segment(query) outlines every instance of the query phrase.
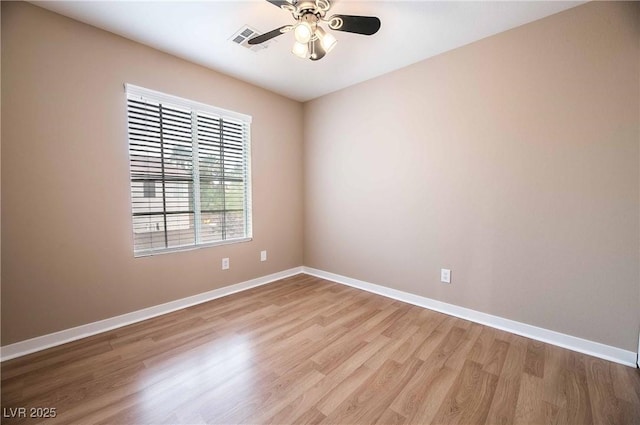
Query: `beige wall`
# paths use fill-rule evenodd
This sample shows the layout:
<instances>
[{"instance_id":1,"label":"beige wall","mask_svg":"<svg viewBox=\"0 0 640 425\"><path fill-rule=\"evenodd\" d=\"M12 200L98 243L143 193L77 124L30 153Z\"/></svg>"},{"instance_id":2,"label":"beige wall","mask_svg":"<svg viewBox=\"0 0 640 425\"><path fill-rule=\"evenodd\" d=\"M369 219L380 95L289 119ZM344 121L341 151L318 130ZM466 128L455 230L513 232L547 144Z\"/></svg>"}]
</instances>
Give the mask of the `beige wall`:
<instances>
[{"instance_id":1,"label":"beige wall","mask_svg":"<svg viewBox=\"0 0 640 425\"><path fill-rule=\"evenodd\" d=\"M251 85L25 3L2 2L2 167L2 311L2 345L144 308L302 265L302 105ZM252 115L252 150L254 238L252 242L135 259L133 255L126 124L125 82ZM221 257L231 258L231 269L223 273L220 269ZM258 251L267 248L269 261L261 264ZM279 121L283 115L290 118L285 128Z\"/></svg>"},{"instance_id":2,"label":"beige wall","mask_svg":"<svg viewBox=\"0 0 640 425\"><path fill-rule=\"evenodd\" d=\"M635 351L640 319L640 238L640 45L640 4L591 3L487 39L306 104L303 110L299 103L28 4L2 2L2 177L2 341L4 345L158 304L304 264L314 267ZM248 243L133 259L124 93L122 83L126 82L252 115L254 240ZM453 269L453 283L449 287L438 282L440 267ZM220 272L220 258L231 257L231 271ZM269 249L269 262L259 263L259 250ZM285 129L277 124L279 116L292 116Z\"/></svg>"},{"instance_id":3,"label":"beige wall","mask_svg":"<svg viewBox=\"0 0 640 425\"><path fill-rule=\"evenodd\" d=\"M593 2L486 39L305 104L305 265L630 350L636 351L640 316L638 300L639 276L639 112L640 4ZM439 284L439 268L452 268L452 285Z\"/></svg>"}]
</instances>

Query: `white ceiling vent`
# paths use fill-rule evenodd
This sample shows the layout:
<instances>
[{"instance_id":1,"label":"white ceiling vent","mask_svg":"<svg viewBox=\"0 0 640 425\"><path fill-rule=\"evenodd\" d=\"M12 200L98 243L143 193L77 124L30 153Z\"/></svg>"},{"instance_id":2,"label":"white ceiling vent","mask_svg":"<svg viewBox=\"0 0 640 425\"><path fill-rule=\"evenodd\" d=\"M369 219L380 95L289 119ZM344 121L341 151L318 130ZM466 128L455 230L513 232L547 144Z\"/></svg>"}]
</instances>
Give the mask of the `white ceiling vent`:
<instances>
[{"instance_id":1,"label":"white ceiling vent","mask_svg":"<svg viewBox=\"0 0 640 425\"><path fill-rule=\"evenodd\" d=\"M247 41L261 34L253 28L246 25L241 28L233 35L228 39L239 45L255 52L265 49L274 41L273 39L262 43L258 45L249 45Z\"/></svg>"}]
</instances>

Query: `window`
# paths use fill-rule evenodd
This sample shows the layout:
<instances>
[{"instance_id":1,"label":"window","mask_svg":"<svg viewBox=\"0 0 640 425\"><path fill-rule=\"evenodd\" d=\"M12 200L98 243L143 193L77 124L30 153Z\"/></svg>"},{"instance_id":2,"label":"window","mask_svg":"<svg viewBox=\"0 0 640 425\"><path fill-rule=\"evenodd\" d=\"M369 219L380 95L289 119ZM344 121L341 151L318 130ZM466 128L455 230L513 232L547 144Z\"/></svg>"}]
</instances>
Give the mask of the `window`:
<instances>
[{"instance_id":1,"label":"window","mask_svg":"<svg viewBox=\"0 0 640 425\"><path fill-rule=\"evenodd\" d=\"M127 84L128 129L134 251L136 256L168 251L250 240L251 236L250 136L251 117Z\"/></svg>"}]
</instances>

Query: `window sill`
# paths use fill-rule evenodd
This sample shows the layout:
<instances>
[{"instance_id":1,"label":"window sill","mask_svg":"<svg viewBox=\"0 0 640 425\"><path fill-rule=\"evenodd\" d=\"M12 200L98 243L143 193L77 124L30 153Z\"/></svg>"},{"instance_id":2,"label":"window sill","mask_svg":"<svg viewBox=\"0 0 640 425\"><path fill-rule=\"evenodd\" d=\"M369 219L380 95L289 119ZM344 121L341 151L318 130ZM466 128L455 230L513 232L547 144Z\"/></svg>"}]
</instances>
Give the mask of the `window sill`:
<instances>
[{"instance_id":1,"label":"window sill","mask_svg":"<svg viewBox=\"0 0 640 425\"><path fill-rule=\"evenodd\" d=\"M164 254L196 250L203 248L207 248L212 247L252 241L252 237L245 237L247 238L242 238L209 243L196 245L190 245L159 249L149 250L134 252L134 258L146 257Z\"/></svg>"}]
</instances>

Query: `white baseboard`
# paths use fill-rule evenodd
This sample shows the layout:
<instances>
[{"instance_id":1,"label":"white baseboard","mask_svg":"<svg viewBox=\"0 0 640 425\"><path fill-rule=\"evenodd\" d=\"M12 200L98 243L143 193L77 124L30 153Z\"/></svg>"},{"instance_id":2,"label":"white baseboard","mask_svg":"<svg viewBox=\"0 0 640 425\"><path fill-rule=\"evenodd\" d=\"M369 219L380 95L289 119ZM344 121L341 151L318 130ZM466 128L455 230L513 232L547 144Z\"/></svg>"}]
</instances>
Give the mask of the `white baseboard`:
<instances>
[{"instance_id":1,"label":"white baseboard","mask_svg":"<svg viewBox=\"0 0 640 425\"><path fill-rule=\"evenodd\" d=\"M303 273L318 277L425 308L433 310L547 343L632 367L637 367L638 358L636 353L596 342L568 335L443 302L359 280L308 267L297 267L291 269L177 300L103 320L0 347L0 361L8 360L111 330L229 295L298 274Z\"/></svg>"},{"instance_id":2,"label":"white baseboard","mask_svg":"<svg viewBox=\"0 0 640 425\"><path fill-rule=\"evenodd\" d=\"M554 331L503 318L409 293L351 278L328 272L308 267L303 267L303 273L367 291L373 293L457 317L522 336L621 364L632 367L636 367L637 356L634 352L592 341L564 334Z\"/></svg>"},{"instance_id":3,"label":"white baseboard","mask_svg":"<svg viewBox=\"0 0 640 425\"><path fill-rule=\"evenodd\" d=\"M242 291L301 273L303 267L297 267L276 273L188 297L103 320L18 342L0 348L0 361L4 361L56 346L90 336L125 326L161 315Z\"/></svg>"}]
</instances>

